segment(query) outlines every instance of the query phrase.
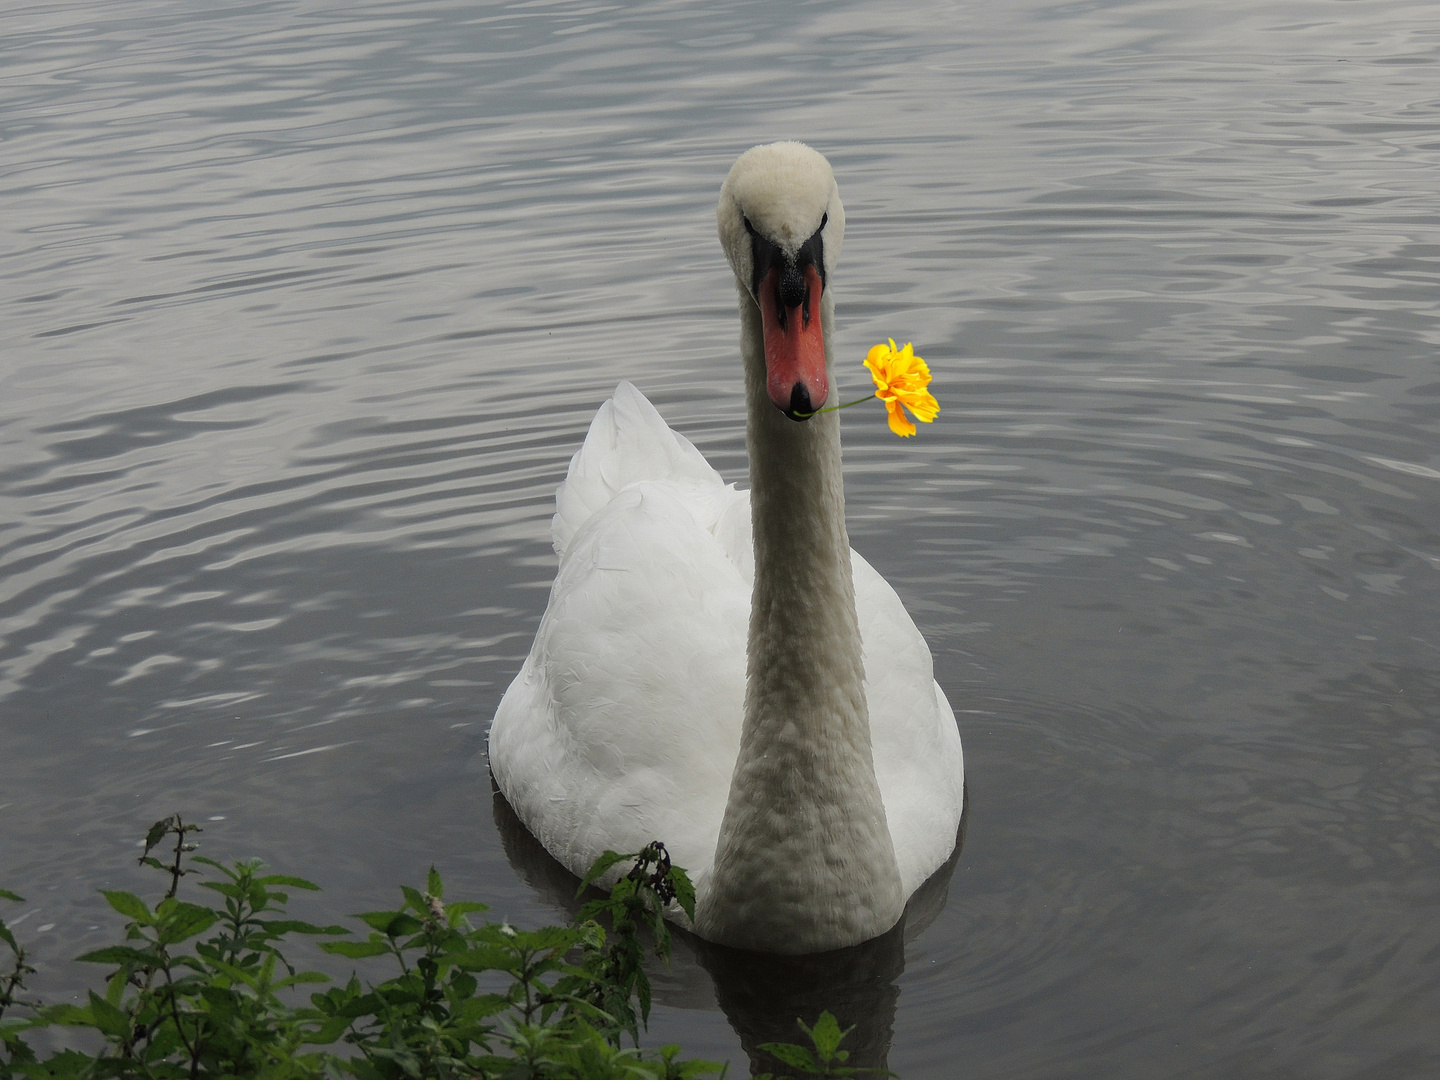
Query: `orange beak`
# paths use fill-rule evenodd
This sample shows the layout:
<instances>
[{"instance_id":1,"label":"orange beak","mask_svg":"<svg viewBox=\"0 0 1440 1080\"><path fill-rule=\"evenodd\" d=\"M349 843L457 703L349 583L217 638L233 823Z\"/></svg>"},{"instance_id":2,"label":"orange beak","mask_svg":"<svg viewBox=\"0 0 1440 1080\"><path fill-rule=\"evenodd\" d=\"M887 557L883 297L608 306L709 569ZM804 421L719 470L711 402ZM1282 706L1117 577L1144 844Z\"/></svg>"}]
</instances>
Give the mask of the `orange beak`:
<instances>
[{"instance_id":1,"label":"orange beak","mask_svg":"<svg viewBox=\"0 0 1440 1080\"><path fill-rule=\"evenodd\" d=\"M790 308L782 295L780 267L772 267L761 282L759 292L767 373L767 391L772 402L792 420L803 420L823 406L828 396L828 380L820 312L823 284L815 265L809 263L803 267L803 301Z\"/></svg>"}]
</instances>

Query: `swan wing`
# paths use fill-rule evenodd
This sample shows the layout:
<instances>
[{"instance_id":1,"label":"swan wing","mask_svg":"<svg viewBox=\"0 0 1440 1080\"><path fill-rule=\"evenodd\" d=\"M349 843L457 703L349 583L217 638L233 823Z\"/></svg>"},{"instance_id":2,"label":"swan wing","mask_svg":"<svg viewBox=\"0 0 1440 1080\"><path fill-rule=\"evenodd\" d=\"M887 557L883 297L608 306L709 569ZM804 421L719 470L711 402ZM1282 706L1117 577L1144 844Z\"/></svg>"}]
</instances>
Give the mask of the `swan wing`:
<instances>
[{"instance_id":1,"label":"swan wing","mask_svg":"<svg viewBox=\"0 0 1440 1080\"><path fill-rule=\"evenodd\" d=\"M558 496L554 532L561 563L531 653L497 710L490 738L491 764L498 784L522 821L553 855L578 875L604 850L633 851L653 840L663 839L676 862L698 876L711 864L739 743L744 687L745 643L750 597L748 497L726 485L689 442L671 431L645 397L624 383L600 410Z\"/></svg>"},{"instance_id":2,"label":"swan wing","mask_svg":"<svg viewBox=\"0 0 1440 1080\"><path fill-rule=\"evenodd\" d=\"M571 539L588 518L608 505L620 492L644 480L660 480L709 487L724 487L721 478L689 440L669 427L651 403L632 383L620 382L611 398L603 403L593 419L582 447L572 458L567 475L556 495L557 511L552 521L552 537L556 552L561 556Z\"/></svg>"},{"instance_id":3,"label":"swan wing","mask_svg":"<svg viewBox=\"0 0 1440 1080\"><path fill-rule=\"evenodd\" d=\"M851 557L861 635L875 768L905 893L909 895L947 860L953 849L963 806L964 768L960 737L952 709L934 677L931 651L894 589L862 556L852 550Z\"/></svg>"}]
</instances>

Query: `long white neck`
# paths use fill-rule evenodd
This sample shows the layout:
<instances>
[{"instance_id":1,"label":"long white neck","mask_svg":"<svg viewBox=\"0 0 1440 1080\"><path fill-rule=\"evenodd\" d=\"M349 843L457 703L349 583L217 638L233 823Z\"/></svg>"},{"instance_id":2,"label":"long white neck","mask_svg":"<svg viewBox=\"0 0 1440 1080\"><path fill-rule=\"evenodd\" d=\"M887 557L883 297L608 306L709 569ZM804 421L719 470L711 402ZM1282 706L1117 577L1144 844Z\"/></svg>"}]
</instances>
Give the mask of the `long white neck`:
<instances>
[{"instance_id":1,"label":"long white neck","mask_svg":"<svg viewBox=\"0 0 1440 1080\"><path fill-rule=\"evenodd\" d=\"M844 507L838 413L821 414L801 423L787 419L767 394L761 314L746 290L740 289L742 348L746 381L755 575L747 654L747 686L741 743L708 886L701 893L696 923L703 936L733 946L767 952L808 953L853 945L887 931L899 919L905 900L874 768ZM832 355L833 300L828 290L822 296L821 313L827 359Z\"/></svg>"}]
</instances>

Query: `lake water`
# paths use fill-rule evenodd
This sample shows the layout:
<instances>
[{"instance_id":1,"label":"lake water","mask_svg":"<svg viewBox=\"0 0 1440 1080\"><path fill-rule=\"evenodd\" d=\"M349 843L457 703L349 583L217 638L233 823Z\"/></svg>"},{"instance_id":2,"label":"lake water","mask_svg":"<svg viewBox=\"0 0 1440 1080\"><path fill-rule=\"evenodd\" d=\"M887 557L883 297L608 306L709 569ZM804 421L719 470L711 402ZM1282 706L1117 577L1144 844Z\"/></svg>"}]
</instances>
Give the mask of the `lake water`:
<instances>
[{"instance_id":1,"label":"lake water","mask_svg":"<svg viewBox=\"0 0 1440 1080\"><path fill-rule=\"evenodd\" d=\"M728 4L116 0L7 6L0 28L0 881L29 900L4 912L45 969L35 985L56 1000L94 975L64 961L116 932L97 887L145 888L133 844L152 820L178 810L203 822L206 854L258 857L327 886L305 912L332 917L389 903L434 861L451 888L519 922L555 918L569 886L494 804L483 752L489 716L528 648L554 571L548 536L553 491L596 406L621 378L634 380L731 480L745 480L735 292L713 232L717 188L734 156L753 143L798 136L831 157L850 218L836 291L842 392L864 393L863 352L885 336L914 341L933 368L941 418L904 443L863 407L845 414L851 542L896 585L928 639L966 742L970 805L964 850L895 936L845 958L759 968L681 945L650 1038L730 1060L824 1003L862 1019L861 1055L918 1078L1417 1077L1440 1073L1440 51L1434 0Z\"/></svg>"}]
</instances>

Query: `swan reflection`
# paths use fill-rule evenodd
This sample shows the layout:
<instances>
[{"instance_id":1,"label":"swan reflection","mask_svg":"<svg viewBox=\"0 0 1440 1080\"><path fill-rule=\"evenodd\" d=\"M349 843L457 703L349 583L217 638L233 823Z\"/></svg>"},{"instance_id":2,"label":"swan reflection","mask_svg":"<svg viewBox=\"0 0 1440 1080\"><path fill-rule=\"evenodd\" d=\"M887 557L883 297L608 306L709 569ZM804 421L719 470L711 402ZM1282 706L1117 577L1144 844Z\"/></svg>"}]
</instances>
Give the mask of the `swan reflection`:
<instances>
[{"instance_id":1,"label":"swan reflection","mask_svg":"<svg viewBox=\"0 0 1440 1080\"><path fill-rule=\"evenodd\" d=\"M852 1066L886 1069L907 945L935 920L946 904L950 880L962 849L968 816L968 792L955 846L949 858L912 896L900 921L890 932L856 946L820 954L781 956L748 952L711 943L674 927L669 968L654 959L647 966L655 1001L672 1008L722 1011L739 1038L754 1071L777 1070L779 1063L758 1049L764 1043L804 1041L795 1019L812 1024L822 1010L829 1010L844 1028L855 1028L844 1042ZM579 879L551 857L520 821L491 780L493 817L508 861L518 876L546 903L573 918L585 900L576 897Z\"/></svg>"}]
</instances>

